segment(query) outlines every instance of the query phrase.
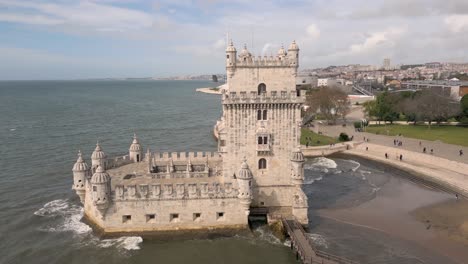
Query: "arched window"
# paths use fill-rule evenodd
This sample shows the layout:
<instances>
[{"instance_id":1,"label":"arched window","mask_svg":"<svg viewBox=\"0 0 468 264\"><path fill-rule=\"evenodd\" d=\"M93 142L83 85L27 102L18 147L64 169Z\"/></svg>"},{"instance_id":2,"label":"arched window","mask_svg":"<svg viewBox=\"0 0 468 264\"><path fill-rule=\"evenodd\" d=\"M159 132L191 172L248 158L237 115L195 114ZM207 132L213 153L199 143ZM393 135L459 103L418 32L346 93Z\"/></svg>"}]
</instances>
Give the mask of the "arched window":
<instances>
[{"instance_id":1,"label":"arched window","mask_svg":"<svg viewBox=\"0 0 468 264\"><path fill-rule=\"evenodd\" d=\"M267 165L266 159L262 158L258 161L258 168L261 169L266 169L266 163Z\"/></svg>"},{"instance_id":2,"label":"arched window","mask_svg":"<svg viewBox=\"0 0 468 264\"><path fill-rule=\"evenodd\" d=\"M263 144L263 140L262 137L258 137L258 144Z\"/></svg>"},{"instance_id":3,"label":"arched window","mask_svg":"<svg viewBox=\"0 0 468 264\"><path fill-rule=\"evenodd\" d=\"M257 120L262 120L262 110L258 110L257 113Z\"/></svg>"},{"instance_id":4,"label":"arched window","mask_svg":"<svg viewBox=\"0 0 468 264\"><path fill-rule=\"evenodd\" d=\"M268 144L268 137L266 136L264 137L263 138L263 144Z\"/></svg>"},{"instance_id":5,"label":"arched window","mask_svg":"<svg viewBox=\"0 0 468 264\"><path fill-rule=\"evenodd\" d=\"M267 110L263 110L263 120L267 120Z\"/></svg>"},{"instance_id":6,"label":"arched window","mask_svg":"<svg viewBox=\"0 0 468 264\"><path fill-rule=\"evenodd\" d=\"M263 94L261 93L266 93L266 85L263 83L262 83L258 85L258 95Z\"/></svg>"}]
</instances>

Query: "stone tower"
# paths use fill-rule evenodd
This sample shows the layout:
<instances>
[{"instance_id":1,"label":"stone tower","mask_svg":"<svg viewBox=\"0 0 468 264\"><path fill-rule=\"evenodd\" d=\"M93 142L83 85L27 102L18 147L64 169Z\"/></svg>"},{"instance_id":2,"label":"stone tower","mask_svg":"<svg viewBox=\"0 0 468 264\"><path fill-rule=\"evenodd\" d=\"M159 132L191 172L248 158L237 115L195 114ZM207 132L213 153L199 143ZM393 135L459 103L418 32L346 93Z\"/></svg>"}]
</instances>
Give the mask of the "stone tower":
<instances>
[{"instance_id":1,"label":"stone tower","mask_svg":"<svg viewBox=\"0 0 468 264\"><path fill-rule=\"evenodd\" d=\"M134 162L139 162L143 160L142 152L142 148L140 144L136 135L135 133L134 135L132 144L130 145L129 152L129 158Z\"/></svg>"},{"instance_id":2,"label":"stone tower","mask_svg":"<svg viewBox=\"0 0 468 264\"><path fill-rule=\"evenodd\" d=\"M72 189L74 189L76 193L79 197L81 202L84 203L85 196L86 190L86 181L89 170L87 163L83 160L82 155L80 150L78 153L78 158L72 169L73 173L73 184Z\"/></svg>"},{"instance_id":3,"label":"stone tower","mask_svg":"<svg viewBox=\"0 0 468 264\"><path fill-rule=\"evenodd\" d=\"M109 175L102 166L98 166L96 170L91 179L92 197L93 204L100 213L103 217L111 201L110 202L111 183L111 179Z\"/></svg>"},{"instance_id":4,"label":"stone tower","mask_svg":"<svg viewBox=\"0 0 468 264\"><path fill-rule=\"evenodd\" d=\"M237 171L240 163L244 167L250 168L252 197L251 207L267 207L270 214L294 214L293 205L298 203L298 193L303 194L301 187L303 180L303 154L298 148L300 137L301 111L305 98L296 87L296 78L299 62L299 49L297 44L293 41L286 52L282 46L276 56L254 57L245 46L238 56L236 50L231 41L226 50L226 66L228 91L223 93L222 99L223 113L218 129L219 134L218 151L223 155L223 172L225 177L232 177L239 178L241 171ZM296 217L303 223L307 223L307 208L303 217L304 210ZM300 195L300 199L304 199L305 195ZM245 156L246 161L242 163Z\"/></svg>"},{"instance_id":5,"label":"stone tower","mask_svg":"<svg viewBox=\"0 0 468 264\"><path fill-rule=\"evenodd\" d=\"M106 169L106 161L107 157L100 145L99 142L97 142L96 147L91 156L92 165L91 166L93 174L100 165L103 169Z\"/></svg>"}]
</instances>

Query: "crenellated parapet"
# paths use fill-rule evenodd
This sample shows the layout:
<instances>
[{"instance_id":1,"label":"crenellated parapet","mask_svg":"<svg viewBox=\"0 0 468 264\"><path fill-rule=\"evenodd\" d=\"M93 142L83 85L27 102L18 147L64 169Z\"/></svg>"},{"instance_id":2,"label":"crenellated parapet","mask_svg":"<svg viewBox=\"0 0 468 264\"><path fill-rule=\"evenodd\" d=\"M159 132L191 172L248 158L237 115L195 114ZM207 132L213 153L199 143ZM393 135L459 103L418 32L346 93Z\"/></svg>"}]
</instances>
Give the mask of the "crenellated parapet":
<instances>
[{"instance_id":1,"label":"crenellated parapet","mask_svg":"<svg viewBox=\"0 0 468 264\"><path fill-rule=\"evenodd\" d=\"M149 164L149 173L151 173L152 178L160 179L181 178L197 178L221 176L222 174L222 158L218 152L173 152L171 153L167 152L159 153L157 152L152 154Z\"/></svg>"},{"instance_id":2,"label":"crenellated parapet","mask_svg":"<svg viewBox=\"0 0 468 264\"><path fill-rule=\"evenodd\" d=\"M233 183L207 182L198 182L196 183L169 183L147 184L116 185L113 200L116 201L152 200L176 200L199 199L237 198L238 192Z\"/></svg>"},{"instance_id":3,"label":"crenellated parapet","mask_svg":"<svg viewBox=\"0 0 468 264\"><path fill-rule=\"evenodd\" d=\"M223 105L244 104L296 104L299 108L305 101L305 95L300 95L298 96L297 92L287 91L274 91L264 92L259 94L254 91L250 92L228 92L230 93L225 92L223 93L222 100Z\"/></svg>"}]
</instances>

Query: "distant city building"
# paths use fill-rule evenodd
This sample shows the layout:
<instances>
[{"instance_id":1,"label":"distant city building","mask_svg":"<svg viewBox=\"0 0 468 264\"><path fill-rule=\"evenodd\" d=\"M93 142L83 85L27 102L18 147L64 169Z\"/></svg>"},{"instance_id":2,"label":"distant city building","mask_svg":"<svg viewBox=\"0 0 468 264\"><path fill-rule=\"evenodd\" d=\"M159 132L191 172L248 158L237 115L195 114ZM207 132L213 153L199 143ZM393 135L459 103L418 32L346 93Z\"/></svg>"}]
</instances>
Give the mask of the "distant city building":
<instances>
[{"instance_id":1,"label":"distant city building","mask_svg":"<svg viewBox=\"0 0 468 264\"><path fill-rule=\"evenodd\" d=\"M391 68L391 62L389 58L385 58L383 61L383 69L388 70L392 69Z\"/></svg>"},{"instance_id":2,"label":"distant city building","mask_svg":"<svg viewBox=\"0 0 468 264\"><path fill-rule=\"evenodd\" d=\"M425 80L419 80L407 81L401 82L401 89L416 90L421 90L428 89L434 92L443 96L450 97L456 100L460 100L464 95L468 94L468 81L463 82L458 80L441 81L437 81L433 80L429 81Z\"/></svg>"}]
</instances>

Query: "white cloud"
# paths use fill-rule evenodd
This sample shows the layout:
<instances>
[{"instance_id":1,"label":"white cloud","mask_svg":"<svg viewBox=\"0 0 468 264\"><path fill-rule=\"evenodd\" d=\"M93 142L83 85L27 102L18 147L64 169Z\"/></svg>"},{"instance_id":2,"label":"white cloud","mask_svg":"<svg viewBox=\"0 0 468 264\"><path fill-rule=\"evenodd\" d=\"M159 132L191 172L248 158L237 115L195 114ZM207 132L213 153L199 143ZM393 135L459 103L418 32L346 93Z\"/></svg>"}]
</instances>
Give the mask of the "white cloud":
<instances>
[{"instance_id":1,"label":"white cloud","mask_svg":"<svg viewBox=\"0 0 468 264\"><path fill-rule=\"evenodd\" d=\"M73 27L86 28L93 30L114 31L125 31L142 29L151 27L154 22L154 18L147 13L140 11L103 4L86 1L81 1L74 4L65 4L41 3L26 1L14 1L0 0L0 6L4 6L9 7L13 10L20 8L27 10L34 10L39 13L30 18L26 15L13 11L10 13L3 13L1 17L2 21L43 25L43 24L54 25L60 25Z\"/></svg>"},{"instance_id":2,"label":"white cloud","mask_svg":"<svg viewBox=\"0 0 468 264\"><path fill-rule=\"evenodd\" d=\"M389 28L388 30L373 33L365 39L363 43L359 44L354 44L350 46L350 53L360 53L375 49L386 44L389 45L393 45L395 37L396 39L406 31L402 28Z\"/></svg>"},{"instance_id":3,"label":"white cloud","mask_svg":"<svg viewBox=\"0 0 468 264\"><path fill-rule=\"evenodd\" d=\"M309 36L313 38L319 38L320 36L320 31L317 25L316 24L312 24L308 26L306 31Z\"/></svg>"},{"instance_id":4,"label":"white cloud","mask_svg":"<svg viewBox=\"0 0 468 264\"><path fill-rule=\"evenodd\" d=\"M447 17L446 17L444 21L449 30L455 33L458 33L462 31L468 30L468 15L451 15Z\"/></svg>"}]
</instances>

